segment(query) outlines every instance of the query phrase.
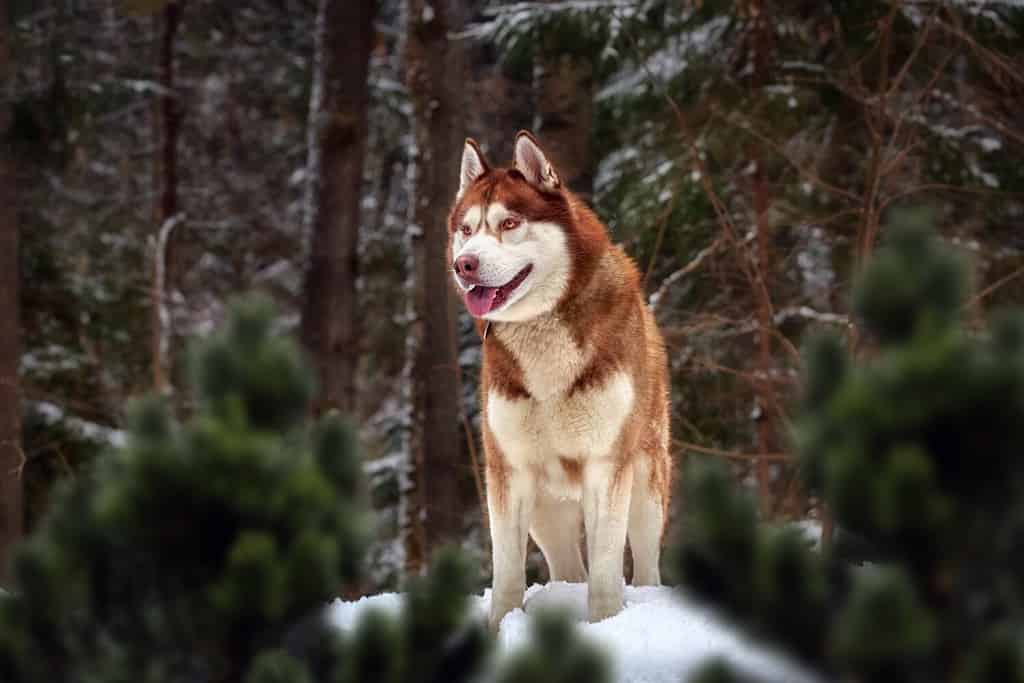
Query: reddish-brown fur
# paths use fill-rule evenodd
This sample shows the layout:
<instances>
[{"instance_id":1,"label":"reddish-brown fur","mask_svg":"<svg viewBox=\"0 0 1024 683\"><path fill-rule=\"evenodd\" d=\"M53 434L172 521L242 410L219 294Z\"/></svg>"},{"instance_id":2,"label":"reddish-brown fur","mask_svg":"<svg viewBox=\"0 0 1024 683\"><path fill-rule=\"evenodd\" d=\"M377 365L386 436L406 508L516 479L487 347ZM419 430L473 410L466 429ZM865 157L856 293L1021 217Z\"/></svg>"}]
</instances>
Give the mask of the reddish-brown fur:
<instances>
[{"instance_id":1,"label":"reddish-brown fur","mask_svg":"<svg viewBox=\"0 0 1024 683\"><path fill-rule=\"evenodd\" d=\"M554 580L587 581L589 619L599 620L617 613L622 607L622 554L628 536L633 559L635 585L660 584L659 556L670 491L667 374L665 350L656 323L645 302L638 271L632 260L610 240L604 225L580 199L560 185L557 174L533 137L522 132L516 141L514 167L491 169L471 140L463 154L460 193L449 215L449 263L458 244L457 278L470 309L493 321L476 321L483 338L481 388L483 437L494 568L490 626L497 630L504 615L521 606L525 590L525 540L528 533L542 549ZM483 297L508 296L508 291L519 291L518 299L500 299L494 308ZM586 529L587 565L582 562L579 527Z\"/></svg>"},{"instance_id":2,"label":"reddish-brown fur","mask_svg":"<svg viewBox=\"0 0 1024 683\"><path fill-rule=\"evenodd\" d=\"M655 322L644 301L638 271L633 261L610 241L605 226L583 201L563 187L548 192L528 182L515 167L490 168L469 187L451 209L448 223L449 235L459 229L468 207L498 202L531 221L554 222L566 228L572 267L569 285L555 311L569 327L577 345L593 348L592 359L570 388L569 395L600 385L610 374L625 369L633 379L636 399L633 419L627 420L616 449L623 468L635 457L650 457L650 486L666 507L670 496L671 466L666 450L649 428L652 421L664 425L667 421L667 367L663 343ZM483 364L481 378L481 396L486 416L488 394L493 390L508 398L529 398L517 359L492 332L483 339ZM500 494L507 466L484 418L482 425L488 475ZM566 473L579 476L580 464L562 460ZM477 330L483 333L487 322L476 320ZM449 264L452 255L449 239Z\"/></svg>"}]
</instances>

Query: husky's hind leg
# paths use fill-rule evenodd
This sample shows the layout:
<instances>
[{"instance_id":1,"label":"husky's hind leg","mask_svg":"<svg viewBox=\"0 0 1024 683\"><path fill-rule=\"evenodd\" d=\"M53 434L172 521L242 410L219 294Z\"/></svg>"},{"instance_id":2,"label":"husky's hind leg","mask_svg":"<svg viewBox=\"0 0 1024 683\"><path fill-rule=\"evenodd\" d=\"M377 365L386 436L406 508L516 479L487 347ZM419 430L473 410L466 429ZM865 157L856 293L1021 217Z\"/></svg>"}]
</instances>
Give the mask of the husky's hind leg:
<instances>
[{"instance_id":1,"label":"husky's hind leg","mask_svg":"<svg viewBox=\"0 0 1024 683\"><path fill-rule=\"evenodd\" d=\"M660 575L659 564L662 534L665 522L665 505L660 491L654 490L651 485L650 463L640 459L633 481L633 489L630 504L628 528L627 532L633 560L633 572L632 585L637 586L660 585Z\"/></svg>"},{"instance_id":2,"label":"husky's hind leg","mask_svg":"<svg viewBox=\"0 0 1024 683\"><path fill-rule=\"evenodd\" d=\"M582 539L582 508L580 502L569 500L563 501L541 494L537 498L531 522L530 534L543 553L549 569L550 579L554 581L579 582L586 582L586 572L584 568L581 549Z\"/></svg>"}]
</instances>

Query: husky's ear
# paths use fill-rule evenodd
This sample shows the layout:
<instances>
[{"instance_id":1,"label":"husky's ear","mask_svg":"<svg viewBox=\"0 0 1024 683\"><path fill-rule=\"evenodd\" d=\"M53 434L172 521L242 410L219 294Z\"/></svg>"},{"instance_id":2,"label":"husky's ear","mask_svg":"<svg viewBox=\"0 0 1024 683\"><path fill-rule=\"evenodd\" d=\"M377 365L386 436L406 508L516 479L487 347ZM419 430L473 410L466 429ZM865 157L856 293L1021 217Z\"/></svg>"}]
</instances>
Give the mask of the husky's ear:
<instances>
[{"instance_id":1,"label":"husky's ear","mask_svg":"<svg viewBox=\"0 0 1024 683\"><path fill-rule=\"evenodd\" d=\"M522 173L528 181L547 190L557 190L561 184L559 176L532 134L526 131L520 131L516 137L514 153L514 167Z\"/></svg>"},{"instance_id":2,"label":"husky's ear","mask_svg":"<svg viewBox=\"0 0 1024 683\"><path fill-rule=\"evenodd\" d=\"M477 179L487 172L490 168L477 142L471 138L467 138L465 143L461 161L460 180L460 184L457 196L461 196L467 188Z\"/></svg>"}]
</instances>

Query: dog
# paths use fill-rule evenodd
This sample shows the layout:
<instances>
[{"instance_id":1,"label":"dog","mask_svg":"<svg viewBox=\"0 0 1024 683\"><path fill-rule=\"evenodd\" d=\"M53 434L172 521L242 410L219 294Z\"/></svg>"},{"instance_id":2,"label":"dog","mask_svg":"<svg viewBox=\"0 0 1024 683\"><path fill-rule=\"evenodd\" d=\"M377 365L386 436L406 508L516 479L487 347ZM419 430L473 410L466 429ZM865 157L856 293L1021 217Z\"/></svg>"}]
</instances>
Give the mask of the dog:
<instances>
[{"instance_id":1,"label":"dog","mask_svg":"<svg viewBox=\"0 0 1024 683\"><path fill-rule=\"evenodd\" d=\"M512 166L492 169L475 140L467 139L461 161L460 184L450 215L448 253L455 285L484 340L481 376L482 434L486 460L486 487L493 555L493 587L489 626L496 633L505 614L523 605L527 533L541 549L553 581L588 582L588 620L595 622L620 612L623 604L623 558L627 535L633 556L633 585L659 585L659 555L671 489L666 353L655 319L645 303L637 266L620 248L611 244L606 227L586 204L566 188L535 137L524 130L516 136ZM586 566L581 553L581 527L586 540Z\"/></svg>"}]
</instances>

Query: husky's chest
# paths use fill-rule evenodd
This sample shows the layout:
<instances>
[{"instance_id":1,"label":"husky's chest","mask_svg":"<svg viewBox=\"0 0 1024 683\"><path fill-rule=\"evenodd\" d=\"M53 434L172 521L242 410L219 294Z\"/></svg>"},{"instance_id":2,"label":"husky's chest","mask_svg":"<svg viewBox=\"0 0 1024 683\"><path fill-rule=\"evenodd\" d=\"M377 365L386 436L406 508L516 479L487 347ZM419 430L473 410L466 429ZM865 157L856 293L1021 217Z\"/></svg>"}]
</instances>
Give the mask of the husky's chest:
<instances>
[{"instance_id":1,"label":"husky's chest","mask_svg":"<svg viewBox=\"0 0 1024 683\"><path fill-rule=\"evenodd\" d=\"M564 461L577 461L607 456L613 447L634 404L634 387L632 378L624 372L610 373L604 382L573 392L573 385L592 360L590 350L579 347L563 323L553 320L545 323L502 330L500 338L518 363L529 398L509 398L492 391L487 398L487 423L509 465L539 469L544 478L557 483L565 478Z\"/></svg>"}]
</instances>

